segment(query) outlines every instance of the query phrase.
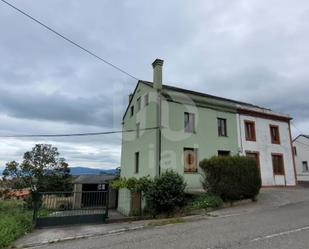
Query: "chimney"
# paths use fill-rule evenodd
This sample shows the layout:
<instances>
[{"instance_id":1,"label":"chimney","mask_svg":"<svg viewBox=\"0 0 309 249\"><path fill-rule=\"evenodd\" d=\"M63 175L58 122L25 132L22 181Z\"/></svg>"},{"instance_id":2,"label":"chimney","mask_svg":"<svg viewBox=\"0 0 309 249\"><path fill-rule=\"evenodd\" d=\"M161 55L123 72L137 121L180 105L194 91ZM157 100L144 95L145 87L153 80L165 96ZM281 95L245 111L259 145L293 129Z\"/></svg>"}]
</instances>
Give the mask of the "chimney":
<instances>
[{"instance_id":1,"label":"chimney","mask_svg":"<svg viewBox=\"0 0 309 249\"><path fill-rule=\"evenodd\" d=\"M153 87L156 89L162 89L162 69L164 61L160 59L156 59L152 64L153 68Z\"/></svg>"}]
</instances>

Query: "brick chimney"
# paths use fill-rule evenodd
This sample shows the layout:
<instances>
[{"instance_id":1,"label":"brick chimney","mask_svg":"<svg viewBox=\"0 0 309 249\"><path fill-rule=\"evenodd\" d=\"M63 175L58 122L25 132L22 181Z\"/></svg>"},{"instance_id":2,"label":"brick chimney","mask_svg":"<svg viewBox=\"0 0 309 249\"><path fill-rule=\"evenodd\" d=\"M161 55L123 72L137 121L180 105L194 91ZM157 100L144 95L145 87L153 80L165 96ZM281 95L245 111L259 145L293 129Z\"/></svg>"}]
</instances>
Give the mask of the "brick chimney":
<instances>
[{"instance_id":1,"label":"brick chimney","mask_svg":"<svg viewBox=\"0 0 309 249\"><path fill-rule=\"evenodd\" d=\"M162 70L164 61L160 59L156 59L152 64L153 68L153 87L156 89L162 89Z\"/></svg>"}]
</instances>

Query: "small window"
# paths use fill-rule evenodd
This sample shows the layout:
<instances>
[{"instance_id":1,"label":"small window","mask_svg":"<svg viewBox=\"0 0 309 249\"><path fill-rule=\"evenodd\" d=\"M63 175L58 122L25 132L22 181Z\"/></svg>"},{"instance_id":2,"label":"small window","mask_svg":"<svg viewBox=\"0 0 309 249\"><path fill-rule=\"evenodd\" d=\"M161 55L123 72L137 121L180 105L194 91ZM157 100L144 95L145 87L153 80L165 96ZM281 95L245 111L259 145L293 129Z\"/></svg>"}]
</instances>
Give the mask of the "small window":
<instances>
[{"instance_id":1,"label":"small window","mask_svg":"<svg viewBox=\"0 0 309 249\"><path fill-rule=\"evenodd\" d=\"M245 132L246 140L249 141L256 141L255 123L256 122L250 121L245 121Z\"/></svg>"},{"instance_id":2,"label":"small window","mask_svg":"<svg viewBox=\"0 0 309 249\"><path fill-rule=\"evenodd\" d=\"M297 150L296 146L293 146L294 157L295 156L297 156Z\"/></svg>"},{"instance_id":3,"label":"small window","mask_svg":"<svg viewBox=\"0 0 309 249\"><path fill-rule=\"evenodd\" d=\"M220 150L218 152L218 156L224 156L222 157L230 156L230 151Z\"/></svg>"},{"instance_id":4,"label":"small window","mask_svg":"<svg viewBox=\"0 0 309 249\"><path fill-rule=\"evenodd\" d=\"M308 166L308 162L306 161L304 161L302 162L303 172L308 172L309 170Z\"/></svg>"},{"instance_id":5,"label":"small window","mask_svg":"<svg viewBox=\"0 0 309 249\"><path fill-rule=\"evenodd\" d=\"M274 175L284 175L284 166L283 155L279 154L274 154L272 155L273 171Z\"/></svg>"},{"instance_id":6,"label":"small window","mask_svg":"<svg viewBox=\"0 0 309 249\"><path fill-rule=\"evenodd\" d=\"M246 156L249 158L251 158L256 161L257 168L258 167L260 167L259 153L257 152L246 152Z\"/></svg>"},{"instance_id":7,"label":"small window","mask_svg":"<svg viewBox=\"0 0 309 249\"><path fill-rule=\"evenodd\" d=\"M226 123L227 123L226 119L220 118L217 119L218 125L218 136L227 136L227 128Z\"/></svg>"},{"instance_id":8,"label":"small window","mask_svg":"<svg viewBox=\"0 0 309 249\"><path fill-rule=\"evenodd\" d=\"M191 148L184 148L184 172L197 172L197 149Z\"/></svg>"},{"instance_id":9,"label":"small window","mask_svg":"<svg viewBox=\"0 0 309 249\"><path fill-rule=\"evenodd\" d=\"M280 144L280 140L279 127L274 125L270 125L271 141L274 144Z\"/></svg>"},{"instance_id":10,"label":"small window","mask_svg":"<svg viewBox=\"0 0 309 249\"><path fill-rule=\"evenodd\" d=\"M134 105L132 105L130 111L131 109L130 114L131 118L134 114Z\"/></svg>"},{"instance_id":11,"label":"small window","mask_svg":"<svg viewBox=\"0 0 309 249\"><path fill-rule=\"evenodd\" d=\"M140 96L137 100L137 111L140 111L141 107L141 100Z\"/></svg>"},{"instance_id":12,"label":"small window","mask_svg":"<svg viewBox=\"0 0 309 249\"><path fill-rule=\"evenodd\" d=\"M140 136L140 123L137 123L136 126L136 137L139 138Z\"/></svg>"},{"instance_id":13,"label":"small window","mask_svg":"<svg viewBox=\"0 0 309 249\"><path fill-rule=\"evenodd\" d=\"M148 106L149 104L149 94L147 93L144 97L144 102L145 106Z\"/></svg>"},{"instance_id":14,"label":"small window","mask_svg":"<svg viewBox=\"0 0 309 249\"><path fill-rule=\"evenodd\" d=\"M139 173L139 152L135 152L135 173Z\"/></svg>"},{"instance_id":15,"label":"small window","mask_svg":"<svg viewBox=\"0 0 309 249\"><path fill-rule=\"evenodd\" d=\"M191 133L195 132L195 115L192 113L185 112L184 115L184 126L185 132Z\"/></svg>"}]
</instances>

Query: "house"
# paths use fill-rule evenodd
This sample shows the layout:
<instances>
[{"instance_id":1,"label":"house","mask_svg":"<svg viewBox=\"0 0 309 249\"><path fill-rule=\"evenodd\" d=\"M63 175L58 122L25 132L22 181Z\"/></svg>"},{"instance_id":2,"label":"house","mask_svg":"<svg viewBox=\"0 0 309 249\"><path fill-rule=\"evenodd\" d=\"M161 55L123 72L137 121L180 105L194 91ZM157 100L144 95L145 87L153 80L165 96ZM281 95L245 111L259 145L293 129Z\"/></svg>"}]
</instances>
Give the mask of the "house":
<instances>
[{"instance_id":1,"label":"house","mask_svg":"<svg viewBox=\"0 0 309 249\"><path fill-rule=\"evenodd\" d=\"M123 117L123 131L135 131L133 132L124 132L122 137L121 176L126 177L159 176L164 170L171 169L183 175L186 182L188 192L202 189L202 172L199 166L199 160L217 155L224 156L241 154L253 157L257 162L261 172L263 186L292 186L296 184L295 178L294 159L292 151L290 129L290 117L255 105L198 92L162 84L162 76L163 60L157 59L153 62L153 82L139 81L129 99L129 103ZM132 208L131 192L123 188L119 193L118 210L124 214L128 214Z\"/></svg>"},{"instance_id":2,"label":"house","mask_svg":"<svg viewBox=\"0 0 309 249\"><path fill-rule=\"evenodd\" d=\"M94 206L99 203L101 205L101 201L106 193L103 192L109 191L109 196L108 200L109 208L117 208L118 191L110 187L110 182L114 180L117 177L114 175L106 175L102 174L98 175L90 174L85 174L77 177L74 181L74 194L73 203L74 201L73 207L78 208L90 206Z\"/></svg>"},{"instance_id":3,"label":"house","mask_svg":"<svg viewBox=\"0 0 309 249\"><path fill-rule=\"evenodd\" d=\"M308 164L309 160L309 136L307 135L300 135L293 140L294 152L296 163L297 180L301 183L309 183L309 168Z\"/></svg>"}]
</instances>

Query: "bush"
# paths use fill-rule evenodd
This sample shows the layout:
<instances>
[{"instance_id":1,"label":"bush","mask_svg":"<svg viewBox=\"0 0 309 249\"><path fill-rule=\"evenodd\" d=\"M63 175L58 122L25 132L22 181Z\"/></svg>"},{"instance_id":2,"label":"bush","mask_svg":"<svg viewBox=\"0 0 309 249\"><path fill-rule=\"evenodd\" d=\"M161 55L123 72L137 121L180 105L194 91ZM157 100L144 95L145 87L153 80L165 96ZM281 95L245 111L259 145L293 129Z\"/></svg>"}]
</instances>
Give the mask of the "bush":
<instances>
[{"instance_id":1,"label":"bush","mask_svg":"<svg viewBox=\"0 0 309 249\"><path fill-rule=\"evenodd\" d=\"M221 197L225 201L242 200L240 199L250 198L254 199L258 195L261 185L261 179L259 169L254 160L246 157L241 156L221 157L216 156L209 159L205 159L200 162L200 167L204 170L205 176L204 187L210 192Z\"/></svg>"},{"instance_id":2,"label":"bush","mask_svg":"<svg viewBox=\"0 0 309 249\"><path fill-rule=\"evenodd\" d=\"M29 210L25 210L23 201L7 200L0 200L0 218L1 216L0 223L0 248L4 248L19 237L25 234L26 232L31 230L33 226L32 223L32 212Z\"/></svg>"},{"instance_id":3,"label":"bush","mask_svg":"<svg viewBox=\"0 0 309 249\"><path fill-rule=\"evenodd\" d=\"M170 213L176 209L185 205L185 192L184 192L186 185L182 176L172 171L165 171L160 177L156 177L149 188L145 192L145 196L148 210L152 210L154 215L161 213Z\"/></svg>"},{"instance_id":4,"label":"bush","mask_svg":"<svg viewBox=\"0 0 309 249\"><path fill-rule=\"evenodd\" d=\"M210 193L206 193L199 196L192 202L191 206L196 209L197 209L216 208L221 207L223 203L223 201L220 197Z\"/></svg>"}]
</instances>

